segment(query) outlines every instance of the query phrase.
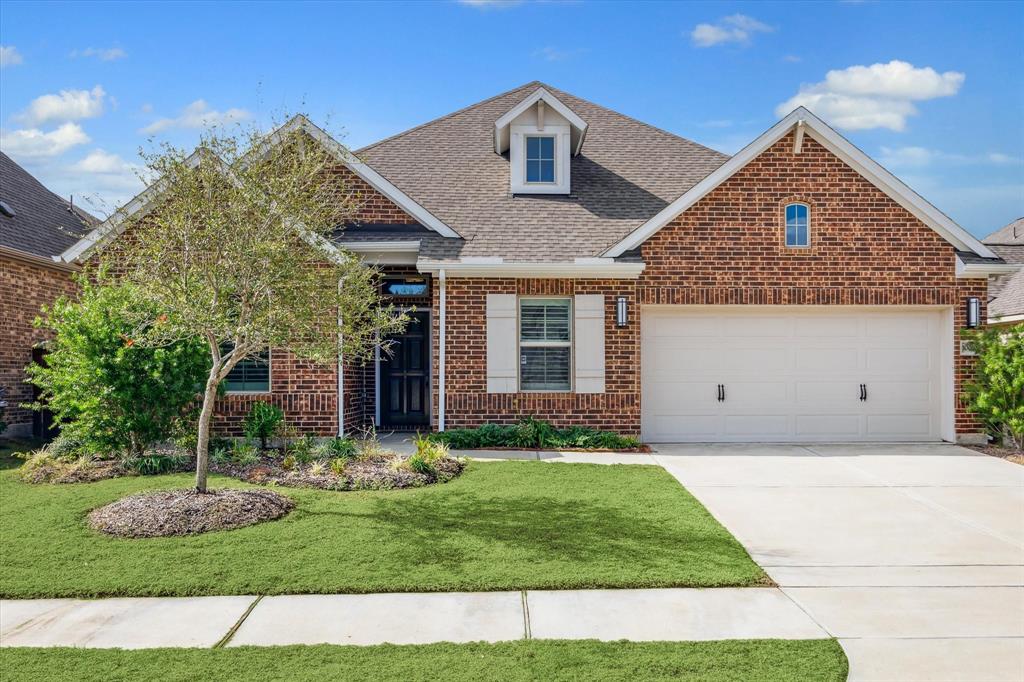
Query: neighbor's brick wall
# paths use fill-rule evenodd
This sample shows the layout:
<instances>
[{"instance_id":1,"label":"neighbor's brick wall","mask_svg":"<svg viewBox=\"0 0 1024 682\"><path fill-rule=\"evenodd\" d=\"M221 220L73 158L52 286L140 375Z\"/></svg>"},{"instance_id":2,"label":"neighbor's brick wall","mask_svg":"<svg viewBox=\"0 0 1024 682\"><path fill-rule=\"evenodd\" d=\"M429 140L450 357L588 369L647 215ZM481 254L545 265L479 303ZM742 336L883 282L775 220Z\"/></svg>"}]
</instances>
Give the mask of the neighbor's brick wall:
<instances>
[{"instance_id":1,"label":"neighbor's brick wall","mask_svg":"<svg viewBox=\"0 0 1024 682\"><path fill-rule=\"evenodd\" d=\"M27 435L31 434L32 411L19 407L20 404L30 402L32 398L32 387L25 383L25 367L32 361L32 348L50 337L44 330L34 328L33 321L40 313L41 306L50 304L60 295L73 295L77 289L68 272L5 256L0 256L0 386L6 387L9 406L4 414L9 427L8 435Z\"/></svg>"},{"instance_id":2,"label":"neighbor's brick wall","mask_svg":"<svg viewBox=\"0 0 1024 682\"><path fill-rule=\"evenodd\" d=\"M788 135L648 240L641 250L646 269L638 281L455 279L448 280L447 377L446 424L450 429L493 421L506 423L530 414L561 424L584 424L636 434L640 428L640 306L649 304L714 305L953 305L955 331L956 428L958 433L980 432L981 424L963 407L962 384L972 371L972 358L959 356L959 336L965 322L965 299L974 295L986 301L985 279L956 280L954 248L812 139L805 136L801 155L792 154L793 138ZM606 394L486 394L486 293L530 294L606 293ZM811 205L811 248L787 249L784 245L783 206L792 201L802 201ZM621 294L629 298L630 324L624 330L614 327L614 298ZM435 369L437 364L437 322L435 318Z\"/></svg>"}]
</instances>

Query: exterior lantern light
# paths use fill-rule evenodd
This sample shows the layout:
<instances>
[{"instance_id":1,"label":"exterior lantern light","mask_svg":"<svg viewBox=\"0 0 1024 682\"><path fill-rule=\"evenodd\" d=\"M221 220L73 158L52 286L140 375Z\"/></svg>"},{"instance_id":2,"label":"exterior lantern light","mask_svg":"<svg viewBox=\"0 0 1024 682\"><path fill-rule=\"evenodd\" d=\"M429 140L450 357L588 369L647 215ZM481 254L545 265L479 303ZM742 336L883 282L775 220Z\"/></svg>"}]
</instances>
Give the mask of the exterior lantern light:
<instances>
[{"instance_id":1,"label":"exterior lantern light","mask_svg":"<svg viewBox=\"0 0 1024 682\"><path fill-rule=\"evenodd\" d=\"M625 297L618 297L616 304L616 323L618 327L626 327L628 319L627 300Z\"/></svg>"},{"instance_id":2,"label":"exterior lantern light","mask_svg":"<svg viewBox=\"0 0 1024 682\"><path fill-rule=\"evenodd\" d=\"M967 299L966 318L966 323L968 328L977 328L980 324L980 299L977 297L970 297Z\"/></svg>"}]
</instances>

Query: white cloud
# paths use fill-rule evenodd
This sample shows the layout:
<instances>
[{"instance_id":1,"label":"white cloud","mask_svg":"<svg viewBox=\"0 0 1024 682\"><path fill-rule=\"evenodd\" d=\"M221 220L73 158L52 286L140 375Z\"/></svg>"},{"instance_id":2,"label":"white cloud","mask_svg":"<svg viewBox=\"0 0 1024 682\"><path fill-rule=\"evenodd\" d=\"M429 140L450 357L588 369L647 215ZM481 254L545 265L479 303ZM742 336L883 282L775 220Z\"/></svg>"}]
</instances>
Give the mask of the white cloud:
<instances>
[{"instance_id":1,"label":"white cloud","mask_svg":"<svg viewBox=\"0 0 1024 682\"><path fill-rule=\"evenodd\" d=\"M917 114L916 102L955 95L965 80L964 73L950 71L940 74L930 67L918 68L904 61L893 60L886 64L877 63L870 66L855 65L846 69L829 71L822 82L802 86L797 94L776 108L776 115L782 117L798 106L804 106L841 128L852 130L883 128L899 131L905 130L907 118Z\"/></svg>"},{"instance_id":2,"label":"white cloud","mask_svg":"<svg viewBox=\"0 0 1024 682\"><path fill-rule=\"evenodd\" d=\"M104 174L121 173L132 169L133 167L116 154L110 153L98 148L91 151L88 155L71 166L73 170L86 173L100 173Z\"/></svg>"},{"instance_id":3,"label":"white cloud","mask_svg":"<svg viewBox=\"0 0 1024 682\"><path fill-rule=\"evenodd\" d=\"M192 129L229 124L251 118L252 114L246 110L238 108L233 108L223 111L211 110L205 100L199 99L188 105L178 117L158 119L139 131L145 134L153 134L175 128L187 128Z\"/></svg>"},{"instance_id":4,"label":"white cloud","mask_svg":"<svg viewBox=\"0 0 1024 682\"><path fill-rule=\"evenodd\" d=\"M798 63L802 61L802 57L795 55L787 55L782 58L783 62L792 63Z\"/></svg>"},{"instance_id":5,"label":"white cloud","mask_svg":"<svg viewBox=\"0 0 1024 682\"><path fill-rule=\"evenodd\" d=\"M37 128L32 128L9 131L0 131L0 149L17 160L24 160L28 161L55 157L78 145L87 143L91 140L78 124L68 122L49 132L44 132Z\"/></svg>"},{"instance_id":6,"label":"white cloud","mask_svg":"<svg viewBox=\"0 0 1024 682\"><path fill-rule=\"evenodd\" d=\"M5 67L20 64L23 62L23 58L15 46L0 46L0 67Z\"/></svg>"},{"instance_id":7,"label":"white cloud","mask_svg":"<svg viewBox=\"0 0 1024 682\"><path fill-rule=\"evenodd\" d=\"M126 51L119 47L109 48L96 48L90 47L82 50L75 50L70 53L71 58L79 58L77 57L87 58L94 57L102 61L113 61L127 57Z\"/></svg>"},{"instance_id":8,"label":"white cloud","mask_svg":"<svg viewBox=\"0 0 1024 682\"><path fill-rule=\"evenodd\" d=\"M969 155L950 153L918 146L906 146L893 148L882 146L879 158L880 163L888 167L919 168L936 164L953 165L974 165L978 164L997 165L1004 165L1022 163L1021 159L1004 153L994 152L983 154Z\"/></svg>"},{"instance_id":9,"label":"white cloud","mask_svg":"<svg viewBox=\"0 0 1024 682\"><path fill-rule=\"evenodd\" d=\"M698 47L710 47L722 44L733 43L745 45L750 43L753 33L774 32L774 28L746 15L740 14L735 14L723 18L716 24L700 23L690 32L690 37L694 45Z\"/></svg>"},{"instance_id":10,"label":"white cloud","mask_svg":"<svg viewBox=\"0 0 1024 682\"><path fill-rule=\"evenodd\" d=\"M58 94L49 94L41 96L32 101L27 109L14 118L33 127L46 122L65 122L97 117L102 114L104 102L105 92L102 87L97 85L91 91L85 90L63 90Z\"/></svg>"}]
</instances>

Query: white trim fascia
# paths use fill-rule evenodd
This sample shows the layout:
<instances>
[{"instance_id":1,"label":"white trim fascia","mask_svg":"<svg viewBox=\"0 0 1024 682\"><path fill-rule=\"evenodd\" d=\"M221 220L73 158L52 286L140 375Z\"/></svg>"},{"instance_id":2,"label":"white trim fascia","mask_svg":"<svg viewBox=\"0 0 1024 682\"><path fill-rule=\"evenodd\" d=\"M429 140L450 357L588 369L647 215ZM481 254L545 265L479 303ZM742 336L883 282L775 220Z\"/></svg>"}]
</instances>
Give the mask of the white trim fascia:
<instances>
[{"instance_id":1,"label":"white trim fascia","mask_svg":"<svg viewBox=\"0 0 1024 682\"><path fill-rule=\"evenodd\" d=\"M555 278L637 279L644 269L646 264L613 262L603 259L594 259L602 262L504 262L485 263L457 261L431 262L417 261L417 270L422 273L438 274L443 268L448 278L471 277Z\"/></svg>"},{"instance_id":2,"label":"white trim fascia","mask_svg":"<svg viewBox=\"0 0 1024 682\"><path fill-rule=\"evenodd\" d=\"M806 134L811 136L883 192L959 249L973 252L983 257L996 258L996 254L965 230L804 107L798 107L677 199L602 254L608 257L615 257L639 246L676 217L709 193L786 134L802 121Z\"/></svg>"},{"instance_id":3,"label":"white trim fascia","mask_svg":"<svg viewBox=\"0 0 1024 682\"><path fill-rule=\"evenodd\" d=\"M298 114L269 136L266 144L275 144L286 134L298 130L305 132L320 143L340 162L375 189L419 221L424 226L446 237L461 238L459 234L398 188L363 161L354 155L326 132L302 114Z\"/></svg>"},{"instance_id":4,"label":"white trim fascia","mask_svg":"<svg viewBox=\"0 0 1024 682\"><path fill-rule=\"evenodd\" d=\"M403 253L415 253L419 251L420 245L420 241L377 241L346 242L342 239L337 245L355 253L374 252Z\"/></svg>"},{"instance_id":5,"label":"white trim fascia","mask_svg":"<svg viewBox=\"0 0 1024 682\"><path fill-rule=\"evenodd\" d=\"M991 275L1000 275L1011 274L1018 271L1023 264L999 262L1001 263L964 263L958 256L956 259L956 278L985 278Z\"/></svg>"},{"instance_id":6,"label":"white trim fascia","mask_svg":"<svg viewBox=\"0 0 1024 682\"><path fill-rule=\"evenodd\" d=\"M580 136L572 155L579 155L589 125L567 106L559 100L544 87L539 87L535 91L502 116L495 122L494 135L494 147L496 153L501 154L507 149L507 139L503 132L504 128L508 127L514 119L526 111L539 100L543 100L546 105L550 106L580 131Z\"/></svg>"},{"instance_id":7,"label":"white trim fascia","mask_svg":"<svg viewBox=\"0 0 1024 682\"><path fill-rule=\"evenodd\" d=\"M992 325L997 325L1020 322L1024 321L1024 314L1019 314L1015 315L1011 315L994 317L987 317L987 324Z\"/></svg>"},{"instance_id":8,"label":"white trim fascia","mask_svg":"<svg viewBox=\"0 0 1024 682\"><path fill-rule=\"evenodd\" d=\"M9 258L47 269L69 273L76 272L80 269L76 264L64 262L57 256L42 256L22 251L8 247L0 246L0 257Z\"/></svg>"}]
</instances>

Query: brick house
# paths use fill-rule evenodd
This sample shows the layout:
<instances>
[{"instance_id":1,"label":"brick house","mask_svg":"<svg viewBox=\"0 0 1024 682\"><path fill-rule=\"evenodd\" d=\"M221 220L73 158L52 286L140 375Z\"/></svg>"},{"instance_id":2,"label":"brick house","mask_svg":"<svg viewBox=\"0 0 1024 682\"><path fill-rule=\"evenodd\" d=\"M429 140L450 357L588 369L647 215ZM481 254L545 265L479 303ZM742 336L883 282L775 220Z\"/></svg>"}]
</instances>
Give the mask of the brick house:
<instances>
[{"instance_id":1,"label":"brick house","mask_svg":"<svg viewBox=\"0 0 1024 682\"><path fill-rule=\"evenodd\" d=\"M988 314L988 324L1004 326L1015 325L1024 322L1024 268L990 278ZM1024 265L1024 217L1015 220L984 238L982 242L1008 263L1019 266Z\"/></svg>"},{"instance_id":2,"label":"brick house","mask_svg":"<svg viewBox=\"0 0 1024 682\"><path fill-rule=\"evenodd\" d=\"M70 276L79 267L60 259L61 253L78 241L79 237L99 221L46 188L5 154L0 151L0 387L5 387L8 406L3 417L9 426L4 436L43 435L44 427L40 415L19 406L33 400L33 387L25 382L25 367L42 354L42 345L47 339L46 332L34 328L33 323L42 305L50 303L60 295L71 294L76 290Z\"/></svg>"},{"instance_id":3,"label":"brick house","mask_svg":"<svg viewBox=\"0 0 1024 682\"><path fill-rule=\"evenodd\" d=\"M230 433L254 399L279 403L294 422L320 435L342 434L372 423L383 429L450 429L536 416L561 425L579 424L641 435L646 441L934 441L979 438L981 427L958 399L973 360L960 349L960 330L984 320L988 275L1008 268L998 256L805 109L796 109L732 158L535 81L351 153L301 115L285 127L302 130L336 153L339 168L364 194L362 213L337 234L336 244L384 267L383 291L399 304L416 308L413 323L395 343L395 354L364 365L311 366L271 348L265 359L245 363L232 378L220 409L220 428ZM117 235L117 224L109 221L63 255L68 263L88 257L94 247ZM127 210L142 211L150 204L144 192Z\"/></svg>"}]
</instances>

